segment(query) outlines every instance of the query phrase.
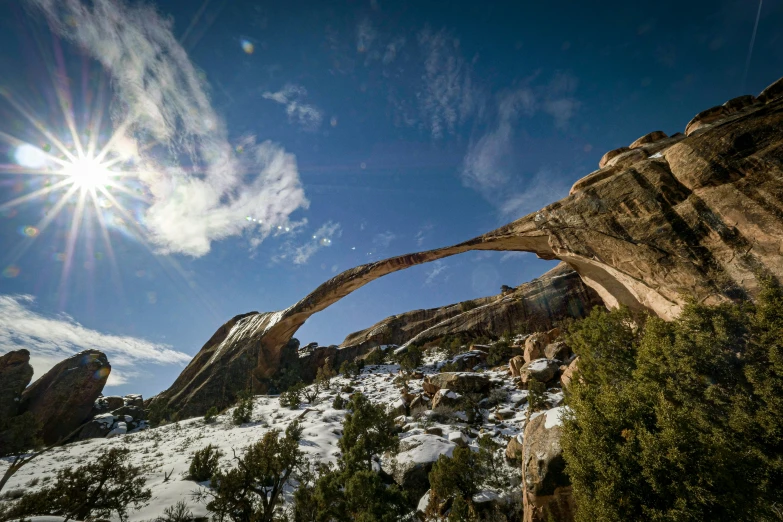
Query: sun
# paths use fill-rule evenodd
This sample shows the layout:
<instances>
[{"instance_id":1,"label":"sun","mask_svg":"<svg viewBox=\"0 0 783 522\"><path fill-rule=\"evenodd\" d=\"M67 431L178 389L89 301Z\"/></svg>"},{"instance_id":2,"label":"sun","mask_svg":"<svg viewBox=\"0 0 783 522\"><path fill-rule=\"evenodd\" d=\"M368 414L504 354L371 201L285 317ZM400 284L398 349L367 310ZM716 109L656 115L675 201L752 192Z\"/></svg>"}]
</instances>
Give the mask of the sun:
<instances>
[{"instance_id":1,"label":"sun","mask_svg":"<svg viewBox=\"0 0 783 522\"><path fill-rule=\"evenodd\" d=\"M77 159L64 166L63 170L68 180L82 191L93 191L107 186L110 182L113 173L104 165L94 158L85 157Z\"/></svg>"}]
</instances>

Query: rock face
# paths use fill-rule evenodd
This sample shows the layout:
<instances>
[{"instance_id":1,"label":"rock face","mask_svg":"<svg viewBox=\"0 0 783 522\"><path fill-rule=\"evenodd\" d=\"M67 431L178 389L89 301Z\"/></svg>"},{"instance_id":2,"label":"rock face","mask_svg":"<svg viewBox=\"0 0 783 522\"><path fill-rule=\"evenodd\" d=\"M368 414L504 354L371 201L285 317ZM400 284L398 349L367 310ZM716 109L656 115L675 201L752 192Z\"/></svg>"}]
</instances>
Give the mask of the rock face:
<instances>
[{"instance_id":1,"label":"rock face","mask_svg":"<svg viewBox=\"0 0 783 522\"><path fill-rule=\"evenodd\" d=\"M31 411L42 424L41 438L48 444L56 443L70 434L89 419L95 402L103 389L111 369L106 357L102 352L95 350L87 350L79 353L57 364L22 392L21 411Z\"/></svg>"},{"instance_id":2,"label":"rock face","mask_svg":"<svg viewBox=\"0 0 783 522\"><path fill-rule=\"evenodd\" d=\"M679 135L655 140L605 156L600 169L577 182L567 197L495 230L453 246L391 258L353 268L336 276L284 311L239 316L222 327L191 362L171 388L157 397L182 416L201 415L211 406L228 406L242 389L264 390L279 368L283 348L307 318L377 278L402 269L473 250L522 251L535 252L540 258L565 261L610 308L622 305L649 311L667 320L676 317L689 297L708 305L758 295L760 274L783 280L783 84L777 81L750 103L728 102L723 109L703 115L697 131L689 124L689 136Z\"/></svg>"},{"instance_id":3,"label":"rock face","mask_svg":"<svg viewBox=\"0 0 783 522\"><path fill-rule=\"evenodd\" d=\"M425 377L422 388L433 396L439 389L447 389L459 393L485 393L490 389L491 383L488 377L480 373L464 372L444 372Z\"/></svg>"},{"instance_id":4,"label":"rock face","mask_svg":"<svg viewBox=\"0 0 783 522\"><path fill-rule=\"evenodd\" d=\"M30 354L28 350L23 349L21 350L12 351L0 356L0 419L7 419L18 414L21 396L23 391L29 383L33 375L33 369L29 362L30 358Z\"/></svg>"},{"instance_id":5,"label":"rock face","mask_svg":"<svg viewBox=\"0 0 783 522\"><path fill-rule=\"evenodd\" d=\"M576 507L572 496L570 482L565 472L565 464L560 443L562 432L559 416L564 408L560 407L548 411L533 418L525 428L522 457L524 522L546 522L550 520L561 522L573 521Z\"/></svg>"},{"instance_id":6,"label":"rock face","mask_svg":"<svg viewBox=\"0 0 783 522\"><path fill-rule=\"evenodd\" d=\"M440 436L427 434L416 434L401 440L399 451L395 458L385 458L383 464L384 470L392 475L395 481L401 488L410 493L411 498L420 498L429 488L429 480L428 476L434 464L441 455L452 456L456 444Z\"/></svg>"},{"instance_id":7,"label":"rock face","mask_svg":"<svg viewBox=\"0 0 783 522\"><path fill-rule=\"evenodd\" d=\"M349 335L340 346L341 349L353 348L366 350L375 346L392 344L403 345L415 342L421 344L452 334L499 337L505 332L518 330L523 327L529 330L549 330L555 321L567 317L580 318L587 314L592 307L602 303L597 294L584 284L577 274L565 264L561 264L530 282L495 296L473 300L474 308L466 309L465 302L434 309L413 311L389 317L364 330Z\"/></svg>"}]
</instances>

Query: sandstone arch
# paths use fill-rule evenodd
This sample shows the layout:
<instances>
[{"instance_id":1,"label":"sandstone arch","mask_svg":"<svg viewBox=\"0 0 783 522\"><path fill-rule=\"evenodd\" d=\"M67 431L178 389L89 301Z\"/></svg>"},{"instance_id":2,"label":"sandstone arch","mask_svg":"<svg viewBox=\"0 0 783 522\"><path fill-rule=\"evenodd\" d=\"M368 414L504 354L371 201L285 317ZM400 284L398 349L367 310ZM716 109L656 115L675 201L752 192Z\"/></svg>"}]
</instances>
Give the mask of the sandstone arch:
<instances>
[{"instance_id":1,"label":"sandstone arch","mask_svg":"<svg viewBox=\"0 0 783 522\"><path fill-rule=\"evenodd\" d=\"M779 97L733 106L688 135L634 144L633 154L626 155L577 182L568 197L498 229L456 245L428 251L399 256L350 269L325 282L296 304L282 311L239 315L221 327L160 399L185 415L202 414L209 405L209 398L250 387L257 387L277 369L281 350L307 318L377 278L402 269L473 250L527 251L546 259L559 259L569 264L609 307L620 305L646 309L667 320L677 316L689 296L707 304L735 298L753 298L758 289L759 273L783 280L783 98L773 89Z\"/></svg>"}]
</instances>

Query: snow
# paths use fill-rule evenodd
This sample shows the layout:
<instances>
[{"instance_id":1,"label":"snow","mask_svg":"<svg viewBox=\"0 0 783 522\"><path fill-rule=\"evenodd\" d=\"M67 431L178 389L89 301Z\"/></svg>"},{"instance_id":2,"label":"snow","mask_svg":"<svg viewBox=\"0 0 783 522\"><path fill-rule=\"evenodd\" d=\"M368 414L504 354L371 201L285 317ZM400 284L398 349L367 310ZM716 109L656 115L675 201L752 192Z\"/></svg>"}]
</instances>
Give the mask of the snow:
<instances>
[{"instance_id":1,"label":"snow","mask_svg":"<svg viewBox=\"0 0 783 522\"><path fill-rule=\"evenodd\" d=\"M651 159L662 158L663 156L662 152L658 152L648 157Z\"/></svg>"},{"instance_id":2,"label":"snow","mask_svg":"<svg viewBox=\"0 0 783 522\"><path fill-rule=\"evenodd\" d=\"M473 501L477 503L481 503L486 502L497 500L500 496L497 492L489 490L483 490L473 496Z\"/></svg>"},{"instance_id":3,"label":"snow","mask_svg":"<svg viewBox=\"0 0 783 522\"><path fill-rule=\"evenodd\" d=\"M424 513L426 510L429 503L430 497L430 490L428 490L421 498L418 503L417 508L417 512L419 512Z\"/></svg>"},{"instance_id":4,"label":"snow","mask_svg":"<svg viewBox=\"0 0 783 522\"><path fill-rule=\"evenodd\" d=\"M562 420L562 416L567 413L568 408L565 406L559 406L546 411L545 428L550 429L556 426L562 426L563 422Z\"/></svg>"},{"instance_id":5,"label":"snow","mask_svg":"<svg viewBox=\"0 0 783 522\"><path fill-rule=\"evenodd\" d=\"M331 407L332 401L342 387L348 385L367 396L372 402L388 407L400 399L400 387L392 381L398 376L399 365L367 365L359 376L352 378L340 376L333 379L331 389L322 392L319 403L313 405L304 403L295 410L280 407L278 396L254 396L252 422L237 427L231 423L232 407L218 415L214 423L208 424L200 417L140 431L114 435L110 438L84 440L53 449L26 465L10 479L6 489L23 489L33 491L41 487L61 469L90 462L112 448L127 448L131 450L130 463L142 468L147 487L152 491L152 498L148 505L129 513L129 522L147 521L163 515L163 510L181 500L185 501L195 517L208 516L205 505L194 500L192 493L205 490L206 484L200 484L186 478L193 453L210 443L222 450L221 467L233 466L232 458L234 450L239 454L251 443L260 439L271 429L283 430L298 418L303 429L301 447L311 460L333 463L337 460L345 410L336 410ZM406 431L400 434L402 452L396 457L399 463L433 462L442 454L451 455L457 445L448 439L462 435L469 446L476 450L478 431L490 435L504 447L510 437L517 437L520 442L526 419L527 404L521 404L528 391L517 389L505 370L482 372L499 386L508 396L498 406L508 418L491 420L490 416L496 407L484 411L484 421L481 427L467 426L465 413L457 412L446 422L434 422L428 410L412 417L401 417L400 421ZM422 366L418 369L426 376L434 374L447 357L442 351L433 350L425 352ZM263 313L240 320L228 337L235 337L267 324ZM408 384L410 394L422 393L422 379L411 379ZM99 421L111 426L116 419L110 414L96 416ZM440 428L444 436L424 434L425 428ZM9 460L0 458L0 475L8 468ZM33 478L40 478L38 487L25 486ZM546 393L547 400L555 400L558 395ZM35 522L61 522L58 520L35 520ZM170 474L169 481L163 479Z\"/></svg>"},{"instance_id":6,"label":"snow","mask_svg":"<svg viewBox=\"0 0 783 522\"><path fill-rule=\"evenodd\" d=\"M402 465L436 462L440 455L445 455L451 457L456 446L454 443L439 436L426 434L418 434L405 438L401 443L400 448L401 450L395 460Z\"/></svg>"},{"instance_id":7,"label":"snow","mask_svg":"<svg viewBox=\"0 0 783 522\"><path fill-rule=\"evenodd\" d=\"M547 369L550 364L549 360L545 358L541 358L543 359L538 359L533 361L529 364L528 369L532 372L541 372Z\"/></svg>"}]
</instances>

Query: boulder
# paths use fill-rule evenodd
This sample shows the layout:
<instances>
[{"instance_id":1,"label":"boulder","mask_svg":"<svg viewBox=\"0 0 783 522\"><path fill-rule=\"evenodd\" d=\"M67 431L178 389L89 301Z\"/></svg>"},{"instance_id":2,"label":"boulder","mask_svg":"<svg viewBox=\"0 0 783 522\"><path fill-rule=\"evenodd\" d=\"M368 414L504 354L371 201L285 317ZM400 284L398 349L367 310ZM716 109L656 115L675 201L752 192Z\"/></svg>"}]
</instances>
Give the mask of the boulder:
<instances>
[{"instance_id":1,"label":"boulder","mask_svg":"<svg viewBox=\"0 0 783 522\"><path fill-rule=\"evenodd\" d=\"M686 136L690 136L694 132L700 128L725 118L730 112L725 106L722 105L716 106L699 113L687 124L685 131Z\"/></svg>"},{"instance_id":2,"label":"boulder","mask_svg":"<svg viewBox=\"0 0 783 522\"><path fill-rule=\"evenodd\" d=\"M123 397L124 401L124 405L129 406L144 407L144 401L142 395L138 394L128 394Z\"/></svg>"},{"instance_id":3,"label":"boulder","mask_svg":"<svg viewBox=\"0 0 783 522\"><path fill-rule=\"evenodd\" d=\"M555 342L547 345L544 350L544 356L548 359L556 359L562 361L567 361L571 354L571 350L564 342L560 341Z\"/></svg>"},{"instance_id":4,"label":"boulder","mask_svg":"<svg viewBox=\"0 0 783 522\"><path fill-rule=\"evenodd\" d=\"M119 417L130 416L133 420L137 421L146 420L146 413L144 409L140 407L136 406L123 406L111 412L113 415Z\"/></svg>"},{"instance_id":5,"label":"boulder","mask_svg":"<svg viewBox=\"0 0 783 522\"><path fill-rule=\"evenodd\" d=\"M96 415L92 420L83 426L73 440L82 440L96 438L104 438L112 429L117 418L113 415L109 413Z\"/></svg>"},{"instance_id":6,"label":"boulder","mask_svg":"<svg viewBox=\"0 0 783 522\"><path fill-rule=\"evenodd\" d=\"M388 408L390 414L397 416L407 416L407 406L405 402L402 398L400 398L390 404Z\"/></svg>"},{"instance_id":7,"label":"boulder","mask_svg":"<svg viewBox=\"0 0 783 522\"><path fill-rule=\"evenodd\" d=\"M526 363L524 356L514 356L509 362L509 369L512 377L519 377L521 369Z\"/></svg>"},{"instance_id":8,"label":"boulder","mask_svg":"<svg viewBox=\"0 0 783 522\"><path fill-rule=\"evenodd\" d=\"M486 351L476 350L471 350L471 351L456 355L447 362L451 364L455 371L469 371L473 369L477 366L485 363L488 354Z\"/></svg>"},{"instance_id":9,"label":"boulder","mask_svg":"<svg viewBox=\"0 0 783 522\"><path fill-rule=\"evenodd\" d=\"M95 402L93 408L93 414L95 415L111 411L124 406L125 402L124 398L119 396L100 396Z\"/></svg>"},{"instance_id":10,"label":"boulder","mask_svg":"<svg viewBox=\"0 0 783 522\"><path fill-rule=\"evenodd\" d=\"M512 460L518 460L522 458L523 452L523 437L521 433L517 435L510 438L505 451L505 455L507 459Z\"/></svg>"},{"instance_id":11,"label":"boulder","mask_svg":"<svg viewBox=\"0 0 783 522\"><path fill-rule=\"evenodd\" d=\"M30 358L29 350L23 349L7 352L6 354L0 356L0 419L7 419L18 414L22 392L30 382L34 372L32 367L29 362Z\"/></svg>"},{"instance_id":12,"label":"boulder","mask_svg":"<svg viewBox=\"0 0 783 522\"><path fill-rule=\"evenodd\" d=\"M575 506L569 479L565 471L565 464L560 443L562 432L562 422L560 418L564 411L564 406L534 416L527 425L524 434L522 460L524 522L547 522L552 519L561 522L569 522L574 520Z\"/></svg>"},{"instance_id":13,"label":"boulder","mask_svg":"<svg viewBox=\"0 0 783 522\"><path fill-rule=\"evenodd\" d=\"M456 431L448 434L448 440L453 443L457 446L464 447L468 447L468 439L462 432Z\"/></svg>"},{"instance_id":14,"label":"boulder","mask_svg":"<svg viewBox=\"0 0 783 522\"><path fill-rule=\"evenodd\" d=\"M96 350L87 350L74 355L52 367L48 372L29 386L22 394L21 410L32 412L42 425L41 437L46 444L53 444L71 435L84 423L89 420L94 404L101 392L108 378L111 368L105 354Z\"/></svg>"},{"instance_id":15,"label":"boulder","mask_svg":"<svg viewBox=\"0 0 783 522\"><path fill-rule=\"evenodd\" d=\"M605 153L602 157L599 162L599 168L603 169L608 163L608 162L614 158L631 150L629 147L619 147L621 148L611 150Z\"/></svg>"},{"instance_id":16,"label":"boulder","mask_svg":"<svg viewBox=\"0 0 783 522\"><path fill-rule=\"evenodd\" d=\"M574 375L578 368L578 362L579 358L577 356L566 368L562 373L560 379L561 385L564 389L568 387L572 380Z\"/></svg>"},{"instance_id":17,"label":"boulder","mask_svg":"<svg viewBox=\"0 0 783 522\"><path fill-rule=\"evenodd\" d=\"M488 392L491 386L491 382L488 376L479 373L467 372L445 372L425 377L423 383L423 387L426 392L432 395L442 388L446 388L454 391L458 393L484 393Z\"/></svg>"},{"instance_id":18,"label":"boulder","mask_svg":"<svg viewBox=\"0 0 783 522\"><path fill-rule=\"evenodd\" d=\"M555 328L546 332L538 332L531 335L526 339L525 344L524 356L525 362L530 362L545 356L544 350L547 345L555 341L556 338L559 337L560 333L559 329Z\"/></svg>"},{"instance_id":19,"label":"boulder","mask_svg":"<svg viewBox=\"0 0 783 522\"><path fill-rule=\"evenodd\" d=\"M447 388L440 388L435 394L432 401L432 408L434 409L440 406L456 408L460 405L461 399L461 395Z\"/></svg>"},{"instance_id":20,"label":"boulder","mask_svg":"<svg viewBox=\"0 0 783 522\"><path fill-rule=\"evenodd\" d=\"M639 138L630 144L629 148L633 149L667 138L667 134L662 131L657 130L649 133Z\"/></svg>"},{"instance_id":21,"label":"boulder","mask_svg":"<svg viewBox=\"0 0 783 522\"><path fill-rule=\"evenodd\" d=\"M548 383L554 379L558 372L560 364L558 361L541 358L525 364L520 371L520 384L522 388L526 388L529 381L533 379L541 382Z\"/></svg>"},{"instance_id":22,"label":"boulder","mask_svg":"<svg viewBox=\"0 0 783 522\"><path fill-rule=\"evenodd\" d=\"M397 484L403 489L408 492L411 498L420 498L429 488L429 481L428 477L433 465L442 454L451 457L456 445L440 436L425 434L416 434L405 438L400 441L399 453L394 457L386 456L383 462L383 469L392 476Z\"/></svg>"},{"instance_id":23,"label":"boulder","mask_svg":"<svg viewBox=\"0 0 783 522\"><path fill-rule=\"evenodd\" d=\"M421 412L426 411L429 407L429 406L426 400L423 396L419 395L413 399L409 405L409 412L411 416L414 416Z\"/></svg>"}]
</instances>

